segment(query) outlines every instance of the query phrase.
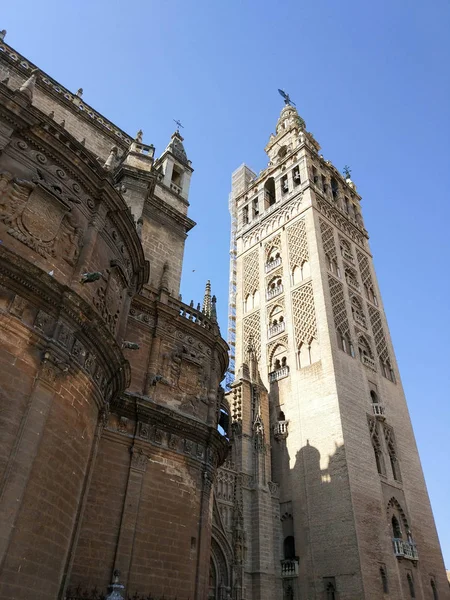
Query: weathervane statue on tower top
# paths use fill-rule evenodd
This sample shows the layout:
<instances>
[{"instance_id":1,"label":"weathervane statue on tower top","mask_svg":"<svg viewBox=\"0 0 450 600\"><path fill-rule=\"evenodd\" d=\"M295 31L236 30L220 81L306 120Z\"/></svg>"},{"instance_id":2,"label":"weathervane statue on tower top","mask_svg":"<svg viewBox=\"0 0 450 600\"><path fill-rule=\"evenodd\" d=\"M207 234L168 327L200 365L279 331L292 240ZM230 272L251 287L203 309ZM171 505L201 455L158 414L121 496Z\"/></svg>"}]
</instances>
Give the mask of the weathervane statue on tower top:
<instances>
[{"instance_id":1,"label":"weathervane statue on tower top","mask_svg":"<svg viewBox=\"0 0 450 600\"><path fill-rule=\"evenodd\" d=\"M279 94L283 97L286 106L287 105L295 106L295 102L291 101L289 94L287 94L284 90L280 89L278 89Z\"/></svg>"},{"instance_id":2,"label":"weathervane statue on tower top","mask_svg":"<svg viewBox=\"0 0 450 600\"><path fill-rule=\"evenodd\" d=\"M177 126L177 130L178 134L180 131L180 127L184 128L184 127L180 121L180 120L173 119Z\"/></svg>"}]
</instances>

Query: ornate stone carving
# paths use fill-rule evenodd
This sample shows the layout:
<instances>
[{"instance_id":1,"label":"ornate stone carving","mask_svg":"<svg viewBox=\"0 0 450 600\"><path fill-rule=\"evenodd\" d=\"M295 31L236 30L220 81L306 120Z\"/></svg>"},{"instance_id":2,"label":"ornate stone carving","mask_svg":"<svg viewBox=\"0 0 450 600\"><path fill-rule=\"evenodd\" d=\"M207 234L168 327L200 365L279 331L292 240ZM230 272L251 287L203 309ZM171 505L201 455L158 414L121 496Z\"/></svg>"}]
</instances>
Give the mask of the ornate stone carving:
<instances>
[{"instance_id":1,"label":"ornate stone carving","mask_svg":"<svg viewBox=\"0 0 450 600\"><path fill-rule=\"evenodd\" d=\"M10 173L2 172L0 176L0 221L5 223L8 227L7 232L45 258L59 254L70 263L74 264L78 256L81 242L82 231L75 217L71 212L72 208L70 202L63 196L61 188L54 186L54 190L42 181L34 182L16 179Z\"/></svg>"},{"instance_id":2,"label":"ornate stone carving","mask_svg":"<svg viewBox=\"0 0 450 600\"><path fill-rule=\"evenodd\" d=\"M15 295L10 308L10 313L17 317L21 319L23 316L24 311L27 306L27 301L23 298L17 295Z\"/></svg>"},{"instance_id":3,"label":"ornate stone carving","mask_svg":"<svg viewBox=\"0 0 450 600\"><path fill-rule=\"evenodd\" d=\"M96 295L93 299L93 303L105 321L111 332L115 333L116 328L119 317L122 304L124 283L116 269L107 269L105 274L101 277L101 282L96 291Z\"/></svg>"},{"instance_id":4,"label":"ornate stone carving","mask_svg":"<svg viewBox=\"0 0 450 600\"><path fill-rule=\"evenodd\" d=\"M138 471L145 472L146 470L149 458L143 451L142 449L137 450L133 448L131 451L131 468Z\"/></svg>"}]
</instances>

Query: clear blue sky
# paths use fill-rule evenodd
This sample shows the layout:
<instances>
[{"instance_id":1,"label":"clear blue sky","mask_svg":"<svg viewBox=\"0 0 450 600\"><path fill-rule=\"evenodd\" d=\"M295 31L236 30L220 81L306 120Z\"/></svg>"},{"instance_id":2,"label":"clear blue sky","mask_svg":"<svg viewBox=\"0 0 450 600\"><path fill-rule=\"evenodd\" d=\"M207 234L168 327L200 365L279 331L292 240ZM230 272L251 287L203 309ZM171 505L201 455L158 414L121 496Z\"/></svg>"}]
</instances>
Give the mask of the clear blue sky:
<instances>
[{"instance_id":1,"label":"clear blue sky","mask_svg":"<svg viewBox=\"0 0 450 600\"><path fill-rule=\"evenodd\" d=\"M184 300L201 300L205 280L210 278L218 300L220 323L226 336L229 232L228 199L231 172L244 161L257 172L266 165L264 148L283 104L276 90L281 87L289 91L306 123L322 146L323 152L339 169L349 163L363 200L362 205L386 310L402 376L446 562L450 569L450 440L449 197L450 4L445 0L412 1L386 0L375 2L323 0L238 1L234 0L85 1L17 0L2 4L0 28L8 29L7 42L74 92L83 86L85 100L132 135L142 127L145 140L162 152L174 128L173 118L182 119L186 149L195 169L192 183L190 216L199 223L187 240L182 290Z\"/></svg>"}]
</instances>

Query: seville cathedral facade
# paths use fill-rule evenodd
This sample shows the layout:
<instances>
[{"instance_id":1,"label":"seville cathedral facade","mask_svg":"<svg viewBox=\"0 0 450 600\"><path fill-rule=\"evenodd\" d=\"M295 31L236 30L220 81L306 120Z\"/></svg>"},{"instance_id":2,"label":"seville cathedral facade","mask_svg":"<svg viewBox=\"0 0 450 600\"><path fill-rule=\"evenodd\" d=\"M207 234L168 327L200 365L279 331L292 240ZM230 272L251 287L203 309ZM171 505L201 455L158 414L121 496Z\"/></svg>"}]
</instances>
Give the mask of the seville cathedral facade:
<instances>
[{"instance_id":1,"label":"seville cathedral facade","mask_svg":"<svg viewBox=\"0 0 450 600\"><path fill-rule=\"evenodd\" d=\"M221 384L228 367L229 349L218 328L214 297L207 283L202 306L182 303L179 293L185 238L195 224L188 216L190 178L193 170L177 130L159 158L140 132L133 138L83 102L82 91L70 92L7 44L0 35L0 581L1 600L75 600L165 597L183 600L271 600L450 599L439 543L372 262L355 185L319 155L319 146L288 99L266 148L270 164L257 177L245 164L233 174L230 202L233 223L230 301L231 363L237 367L225 393Z\"/></svg>"}]
</instances>

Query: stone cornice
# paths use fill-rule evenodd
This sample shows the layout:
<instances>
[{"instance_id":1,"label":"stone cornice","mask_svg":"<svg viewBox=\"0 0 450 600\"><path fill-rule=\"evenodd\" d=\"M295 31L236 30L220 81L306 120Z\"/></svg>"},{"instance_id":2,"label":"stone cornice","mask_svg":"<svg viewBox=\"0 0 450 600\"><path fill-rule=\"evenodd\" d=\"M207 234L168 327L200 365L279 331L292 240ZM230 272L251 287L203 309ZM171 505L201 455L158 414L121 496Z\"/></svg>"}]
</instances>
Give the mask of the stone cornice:
<instances>
[{"instance_id":1,"label":"stone cornice","mask_svg":"<svg viewBox=\"0 0 450 600\"><path fill-rule=\"evenodd\" d=\"M169 296L168 304L159 300L154 292L153 298L147 298L142 295L137 295L133 298L129 317L141 322L143 327L149 327L162 336L177 339L180 335L194 338L212 350L216 349L221 371L225 372L228 365L228 345L221 336L218 325L210 320L199 311Z\"/></svg>"},{"instance_id":2,"label":"stone cornice","mask_svg":"<svg viewBox=\"0 0 450 600\"><path fill-rule=\"evenodd\" d=\"M228 453L230 443L228 439L222 435L214 428L193 417L156 403L147 397L129 393L125 393L114 401L110 411L137 423L133 434L122 432L127 435L159 447L179 452L184 455L201 462L210 464L214 468L223 463Z\"/></svg>"},{"instance_id":3,"label":"stone cornice","mask_svg":"<svg viewBox=\"0 0 450 600\"><path fill-rule=\"evenodd\" d=\"M154 196L149 195L146 200L144 207L144 212L147 216L157 220L161 220L165 223L174 224L178 225L183 232L186 233L192 229L196 224L196 222L181 213L169 205L163 200Z\"/></svg>"},{"instance_id":4,"label":"stone cornice","mask_svg":"<svg viewBox=\"0 0 450 600\"><path fill-rule=\"evenodd\" d=\"M102 134L111 138L112 143L125 149L129 146L132 141L131 137L125 132L111 122L74 94L68 90L32 63L3 41L0 44L0 53L2 60L15 72L27 79L33 70L38 69L39 75L36 85L47 94L55 98L56 101L62 104L72 112L102 132Z\"/></svg>"}]
</instances>

